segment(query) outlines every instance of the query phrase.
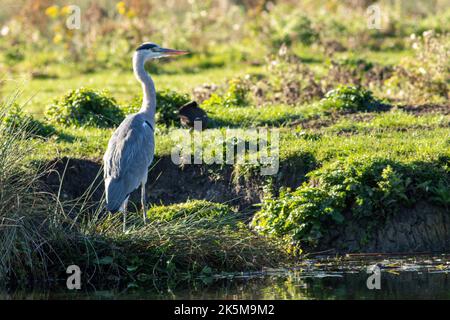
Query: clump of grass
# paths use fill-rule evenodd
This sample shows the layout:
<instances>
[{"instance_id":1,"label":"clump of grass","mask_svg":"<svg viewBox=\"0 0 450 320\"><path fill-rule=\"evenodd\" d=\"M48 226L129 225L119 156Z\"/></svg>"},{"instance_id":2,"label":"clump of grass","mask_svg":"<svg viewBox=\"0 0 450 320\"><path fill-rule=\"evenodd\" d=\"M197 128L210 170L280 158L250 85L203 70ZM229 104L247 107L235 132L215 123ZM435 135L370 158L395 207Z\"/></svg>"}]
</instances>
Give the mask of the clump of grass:
<instances>
[{"instance_id":1,"label":"clump of grass","mask_svg":"<svg viewBox=\"0 0 450 320\"><path fill-rule=\"evenodd\" d=\"M450 177L445 167L445 162L417 162L406 164L378 158L371 159L367 158L343 161L337 161L308 174L309 180L295 191L283 190L278 198L269 198L263 202L261 211L256 214L252 223L255 228L260 232L267 235L277 236L298 244L315 245L327 232L331 224L341 224L347 219L358 220L369 219L373 222L382 223L384 218L388 215L397 213L401 208L412 206L420 201L429 201L437 205L441 205L449 200L448 194L442 191L450 185Z\"/></svg>"},{"instance_id":2,"label":"clump of grass","mask_svg":"<svg viewBox=\"0 0 450 320\"><path fill-rule=\"evenodd\" d=\"M350 86L340 86L326 93L324 98L319 103L322 109L326 111L348 111L352 112L363 111L376 111L386 105L383 102L373 96L371 91L365 89L360 87Z\"/></svg>"},{"instance_id":3,"label":"clump of grass","mask_svg":"<svg viewBox=\"0 0 450 320\"><path fill-rule=\"evenodd\" d=\"M202 106L209 108L220 108L224 107L228 108L235 107L246 106L248 103L248 97L249 88L248 83L242 79L236 78L228 81L228 87L224 94L212 93L207 100L203 101Z\"/></svg>"},{"instance_id":4,"label":"clump of grass","mask_svg":"<svg viewBox=\"0 0 450 320\"><path fill-rule=\"evenodd\" d=\"M197 217L206 218L215 218L229 214L234 213L232 209L228 206L224 204L218 203L214 203L209 201L203 200L191 200L184 203L175 204L166 206L163 205L159 206L154 206L149 209L147 213L148 218L152 220L161 220L168 221L173 220L180 217L187 217L191 216L195 214Z\"/></svg>"},{"instance_id":5,"label":"clump of grass","mask_svg":"<svg viewBox=\"0 0 450 320\"><path fill-rule=\"evenodd\" d=\"M275 266L288 259L281 247L250 231L247 226L240 222L235 215L225 214L214 218L202 216L202 212L194 213L190 215L174 217L170 220L152 220L147 226L141 226L138 222L133 231L126 235L120 233L120 219L110 218L96 224L97 229L108 226L101 232L103 252L97 251L102 264L116 270L123 282L130 282L135 285L146 286L167 281L173 285L179 281L194 281L199 278L210 277L214 274L239 270L254 270L266 266ZM86 260L79 261L80 265L86 265Z\"/></svg>"},{"instance_id":6,"label":"clump of grass","mask_svg":"<svg viewBox=\"0 0 450 320\"><path fill-rule=\"evenodd\" d=\"M45 278L48 264L45 249L47 244L46 235L52 231L48 224L52 217L52 207L46 200L42 193L38 192L36 188L41 173L34 169L27 166L24 159L33 151L34 143L26 140L30 135L30 128L27 122L21 123L11 120L10 111L16 109L14 99L0 104L0 258L0 284L12 279L20 279L24 281L29 281L35 277Z\"/></svg>"},{"instance_id":7,"label":"clump of grass","mask_svg":"<svg viewBox=\"0 0 450 320\"><path fill-rule=\"evenodd\" d=\"M110 96L108 92L104 91L98 91L84 87L71 91L59 99L55 99L52 105L49 106L46 111L46 118L51 122L59 125L80 127L85 126L104 127L112 127L118 124L124 117L122 110L118 107L114 98Z\"/></svg>"}]
</instances>

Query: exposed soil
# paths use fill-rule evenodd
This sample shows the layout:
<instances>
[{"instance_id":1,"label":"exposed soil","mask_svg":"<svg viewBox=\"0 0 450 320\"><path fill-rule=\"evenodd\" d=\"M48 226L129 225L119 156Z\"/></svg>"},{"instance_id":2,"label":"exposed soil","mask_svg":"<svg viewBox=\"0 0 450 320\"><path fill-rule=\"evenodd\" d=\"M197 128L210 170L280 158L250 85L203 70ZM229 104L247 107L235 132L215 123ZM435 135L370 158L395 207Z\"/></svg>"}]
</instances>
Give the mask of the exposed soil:
<instances>
[{"instance_id":1,"label":"exposed soil","mask_svg":"<svg viewBox=\"0 0 450 320\"><path fill-rule=\"evenodd\" d=\"M186 165L182 167L174 165L169 156L154 160L153 166L150 170L147 185L147 201L151 204L168 204L184 202L190 199L203 199L218 202L225 202L243 209L251 208L253 204L260 203L263 197L264 177L257 174L247 178L234 172L232 166L228 165L221 167L217 165ZM70 159L66 158L53 160L49 164L53 170L47 175L43 177L43 181L52 193L57 193L61 185L61 198L65 200L71 200L82 196L90 189L90 200L99 202L104 192L102 167L100 160L98 162L84 159ZM296 189L304 180L304 175L314 167L314 160L309 155L305 155L304 161L298 161L298 165L294 165L287 162L275 177L275 190L278 186L285 185ZM137 189L131 196L131 202L139 203L140 195ZM286 170L293 174L285 174Z\"/></svg>"},{"instance_id":2,"label":"exposed soil","mask_svg":"<svg viewBox=\"0 0 450 320\"><path fill-rule=\"evenodd\" d=\"M433 206L427 203L420 203L414 207L402 210L381 224L377 223L375 228L369 228L370 222L353 221L349 216L342 225L330 226L328 234L323 237L313 251L331 251L337 253L362 252L445 252L450 248L450 212L442 207ZM261 202L264 194L263 190L267 185L265 178L258 174L238 174L231 166L205 165L188 165L180 167L172 163L170 157L165 157L156 160L149 174L147 186L147 199L150 204L167 204L184 202L189 199L202 199L229 204L238 207L241 212L250 214L257 209L253 205ZM81 196L91 187L91 201L99 201L104 193L101 163L89 160L64 158L50 162L54 170L42 179L52 192L57 193L60 187L60 181L65 171L61 186L61 197L65 200L74 199ZM306 154L299 159L285 161L280 167L279 173L272 178L273 190L278 190L280 186L297 187L305 180L305 174L316 167L315 159L312 155ZM139 203L139 192L135 191L131 197L131 202ZM133 205L128 207L133 211Z\"/></svg>"},{"instance_id":3,"label":"exposed soil","mask_svg":"<svg viewBox=\"0 0 450 320\"><path fill-rule=\"evenodd\" d=\"M407 112L412 113L416 115L420 115L424 114L433 113L444 115L449 115L450 113L450 104L445 104L441 105L435 104L427 104L425 105L411 105L399 106L398 108Z\"/></svg>"},{"instance_id":4,"label":"exposed soil","mask_svg":"<svg viewBox=\"0 0 450 320\"><path fill-rule=\"evenodd\" d=\"M450 115L450 105L441 104L427 104L425 105L401 105L394 107L389 107L387 106L382 110L375 112L358 112L354 113L346 112L335 112L325 116L317 116L306 119L295 121L290 123L290 126L301 126L306 129L318 129L331 126L343 119L348 119L357 122L362 122L371 121L377 113L397 109L419 116L427 114L433 114Z\"/></svg>"},{"instance_id":5,"label":"exposed soil","mask_svg":"<svg viewBox=\"0 0 450 320\"><path fill-rule=\"evenodd\" d=\"M424 202L421 202L411 208L406 208L387 218L385 222L381 224L374 224L375 227L369 228L367 222L363 224L355 221L346 220L343 225L336 226L330 230L328 235L322 238L317 248L319 250L332 250L337 253L362 252L372 253L375 252L388 252L392 253L411 252L448 252L450 247L450 212L442 207L434 206Z\"/></svg>"}]
</instances>

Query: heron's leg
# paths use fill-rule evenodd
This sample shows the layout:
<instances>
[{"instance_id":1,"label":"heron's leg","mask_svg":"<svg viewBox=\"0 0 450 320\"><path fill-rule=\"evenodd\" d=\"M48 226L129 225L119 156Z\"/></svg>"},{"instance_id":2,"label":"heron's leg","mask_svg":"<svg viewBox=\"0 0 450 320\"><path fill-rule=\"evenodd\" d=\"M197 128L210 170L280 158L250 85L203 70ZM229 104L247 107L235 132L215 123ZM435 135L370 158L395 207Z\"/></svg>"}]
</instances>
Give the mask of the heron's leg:
<instances>
[{"instance_id":1,"label":"heron's leg","mask_svg":"<svg viewBox=\"0 0 450 320\"><path fill-rule=\"evenodd\" d=\"M127 210L128 196L123 203L120 210L121 211L123 212L123 231L125 234L126 230L126 222L127 214Z\"/></svg>"},{"instance_id":2,"label":"heron's leg","mask_svg":"<svg viewBox=\"0 0 450 320\"><path fill-rule=\"evenodd\" d=\"M147 221L147 213L146 198L146 194L145 187L146 181L142 181L141 184L141 202L143 213L143 217L144 225Z\"/></svg>"}]
</instances>

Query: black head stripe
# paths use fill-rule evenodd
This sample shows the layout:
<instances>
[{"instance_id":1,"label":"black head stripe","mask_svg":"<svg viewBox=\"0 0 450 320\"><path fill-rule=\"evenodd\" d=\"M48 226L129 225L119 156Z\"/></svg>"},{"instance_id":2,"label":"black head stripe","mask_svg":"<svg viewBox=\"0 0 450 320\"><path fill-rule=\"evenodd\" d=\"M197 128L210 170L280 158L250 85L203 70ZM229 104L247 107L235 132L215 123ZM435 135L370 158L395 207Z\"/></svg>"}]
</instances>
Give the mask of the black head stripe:
<instances>
[{"instance_id":1,"label":"black head stripe","mask_svg":"<svg viewBox=\"0 0 450 320\"><path fill-rule=\"evenodd\" d=\"M143 50L153 49L153 48L157 47L157 45L152 43L145 43L141 45L136 49L136 51Z\"/></svg>"}]
</instances>

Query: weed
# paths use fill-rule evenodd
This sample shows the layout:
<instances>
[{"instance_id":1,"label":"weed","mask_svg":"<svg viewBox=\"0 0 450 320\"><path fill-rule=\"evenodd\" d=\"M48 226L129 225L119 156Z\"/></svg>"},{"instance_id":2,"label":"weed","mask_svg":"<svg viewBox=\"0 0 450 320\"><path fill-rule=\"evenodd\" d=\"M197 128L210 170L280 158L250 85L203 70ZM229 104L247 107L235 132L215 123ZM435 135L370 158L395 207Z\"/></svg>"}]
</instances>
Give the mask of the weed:
<instances>
[{"instance_id":1,"label":"weed","mask_svg":"<svg viewBox=\"0 0 450 320\"><path fill-rule=\"evenodd\" d=\"M385 105L382 101L377 99L378 98L373 97L372 92L359 87L347 86L339 86L339 87L326 93L325 97L320 101L321 107L325 110L348 111L354 112L359 111L375 111L380 109Z\"/></svg>"},{"instance_id":2,"label":"weed","mask_svg":"<svg viewBox=\"0 0 450 320\"><path fill-rule=\"evenodd\" d=\"M279 197L266 199L262 205L262 209L256 214L252 223L256 230L264 234L281 237L299 244L316 245L326 232L331 224L341 224L346 219L368 219L382 224L387 215L394 214L404 207L410 207L422 199L442 204L446 196L443 187L448 184L450 177L439 163L414 163L407 165L386 160L365 158L352 161L338 161L309 173L310 180L294 191L286 190L281 191Z\"/></svg>"},{"instance_id":3,"label":"weed","mask_svg":"<svg viewBox=\"0 0 450 320\"><path fill-rule=\"evenodd\" d=\"M115 99L110 96L107 91L97 91L82 87L71 91L61 98L54 100L53 104L48 107L46 111L46 117L50 122L66 126L75 126L79 127L83 126L110 127L116 126L124 117L123 113L116 103Z\"/></svg>"}]
</instances>

